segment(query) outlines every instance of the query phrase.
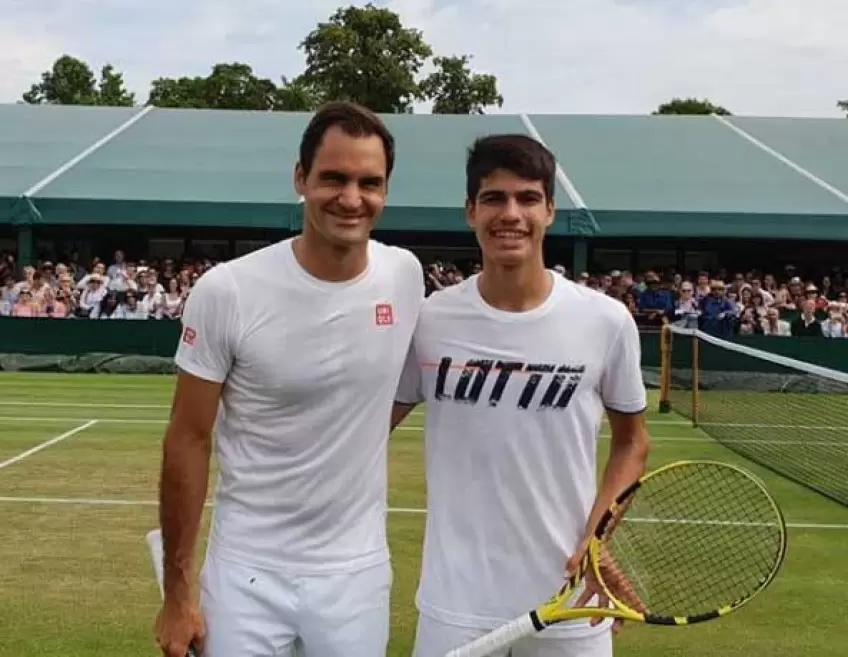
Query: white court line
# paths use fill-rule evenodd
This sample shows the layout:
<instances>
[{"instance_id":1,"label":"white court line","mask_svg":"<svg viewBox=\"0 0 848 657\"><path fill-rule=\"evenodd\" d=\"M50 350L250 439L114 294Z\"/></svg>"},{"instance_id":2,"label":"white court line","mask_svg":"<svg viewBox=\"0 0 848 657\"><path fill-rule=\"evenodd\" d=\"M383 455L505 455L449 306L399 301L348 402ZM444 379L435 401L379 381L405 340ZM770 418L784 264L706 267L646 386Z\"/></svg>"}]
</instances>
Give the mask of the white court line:
<instances>
[{"instance_id":1,"label":"white court line","mask_svg":"<svg viewBox=\"0 0 848 657\"><path fill-rule=\"evenodd\" d=\"M18 455L0 463L0 470L22 460L33 454L64 440L96 424L99 420L93 419L73 429L44 442Z\"/></svg>"},{"instance_id":2,"label":"white court line","mask_svg":"<svg viewBox=\"0 0 848 657\"><path fill-rule=\"evenodd\" d=\"M768 440L720 440L707 436L656 436L651 438L652 443L687 443L740 444L800 446L848 447L848 442L844 441ZM96 422L100 424L127 425L152 425L163 426L167 424L168 420L119 418L99 418ZM57 417L43 418L24 416L0 416L0 422L66 423L70 421L84 419L82 418L65 418ZM424 433L424 427L399 426L393 432L410 433ZM598 436L605 439L611 436L607 433L602 433Z\"/></svg>"},{"instance_id":3,"label":"white court line","mask_svg":"<svg viewBox=\"0 0 848 657\"><path fill-rule=\"evenodd\" d=\"M0 400L0 406L41 407L74 408L111 409L171 409L171 405L141 404L97 403L79 402L81 403L69 402L41 402L6 400ZM691 421L681 420L649 420L649 424L658 425L667 425L690 426L692 425ZM413 417L424 417L425 413L423 410L414 410L408 414ZM608 420L604 418L605 424Z\"/></svg>"},{"instance_id":4,"label":"white court line","mask_svg":"<svg viewBox=\"0 0 848 657\"><path fill-rule=\"evenodd\" d=\"M54 504L58 505L143 507L157 507L159 502L152 500L129 500L107 499L77 498L16 497L0 497L0 503ZM848 530L848 524L793 523L787 523L787 527L799 529ZM423 515L427 513L426 509L406 507L389 507L387 512L396 514L409 515ZM630 518L631 522L642 522L646 523L661 522L682 522L670 520L660 520L649 518ZM207 502L203 507L210 508L214 507L213 503ZM741 524L739 523L720 523L706 523L709 524ZM695 521L681 521L685 522L697 522Z\"/></svg>"},{"instance_id":5,"label":"white court line","mask_svg":"<svg viewBox=\"0 0 848 657\"><path fill-rule=\"evenodd\" d=\"M0 422L22 422L45 423L67 423L71 421L83 420L85 418L49 417L15 416L8 416L0 415ZM137 424L148 425L168 425L168 420L163 419L103 418L98 418L96 421L101 424L137 425Z\"/></svg>"},{"instance_id":6,"label":"white court line","mask_svg":"<svg viewBox=\"0 0 848 657\"><path fill-rule=\"evenodd\" d=\"M848 431L848 426L807 425L766 424L746 423L699 423L699 426L710 426L734 428L753 428L774 429L807 430L819 430L842 431Z\"/></svg>"},{"instance_id":7,"label":"white court line","mask_svg":"<svg viewBox=\"0 0 848 657\"><path fill-rule=\"evenodd\" d=\"M170 409L171 405L135 404L90 403L78 402L44 402L22 401L4 400L0 402L0 406L46 407L73 408L98 408L121 409Z\"/></svg>"}]
</instances>

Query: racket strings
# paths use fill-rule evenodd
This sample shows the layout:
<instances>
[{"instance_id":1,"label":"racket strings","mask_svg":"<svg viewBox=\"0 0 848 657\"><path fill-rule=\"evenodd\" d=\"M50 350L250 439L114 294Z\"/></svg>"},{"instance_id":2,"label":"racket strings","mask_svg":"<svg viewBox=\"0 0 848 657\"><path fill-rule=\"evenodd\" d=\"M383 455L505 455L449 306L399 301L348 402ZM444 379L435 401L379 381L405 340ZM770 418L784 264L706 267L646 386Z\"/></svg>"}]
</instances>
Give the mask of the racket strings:
<instances>
[{"instance_id":1,"label":"racket strings","mask_svg":"<svg viewBox=\"0 0 848 657\"><path fill-rule=\"evenodd\" d=\"M699 463L665 470L648 478L628 502L623 522L611 523L614 528L605 537L605 548L627 582L617 585L626 599L634 594L653 614L664 616L690 616L711 612L751 595L769 579L781 557L784 538L782 521L765 492L752 480L737 470L716 464ZM608 582L614 596L617 588ZM619 600L630 607L627 599Z\"/></svg>"}]
</instances>

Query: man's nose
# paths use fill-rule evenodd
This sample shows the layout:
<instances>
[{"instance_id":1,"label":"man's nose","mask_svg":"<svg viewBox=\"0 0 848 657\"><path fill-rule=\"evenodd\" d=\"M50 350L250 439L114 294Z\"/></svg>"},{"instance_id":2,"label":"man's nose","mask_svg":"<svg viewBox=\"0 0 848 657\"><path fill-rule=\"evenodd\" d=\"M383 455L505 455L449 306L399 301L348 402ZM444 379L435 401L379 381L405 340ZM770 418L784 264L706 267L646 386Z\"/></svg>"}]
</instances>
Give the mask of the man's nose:
<instances>
[{"instance_id":1,"label":"man's nose","mask_svg":"<svg viewBox=\"0 0 848 657\"><path fill-rule=\"evenodd\" d=\"M339 204L344 208L351 211L359 209L362 203L362 196L359 187L356 183L352 182L345 185L340 194L338 200Z\"/></svg>"},{"instance_id":2,"label":"man's nose","mask_svg":"<svg viewBox=\"0 0 848 657\"><path fill-rule=\"evenodd\" d=\"M521 219L520 206L516 199L511 197L506 200L503 208L502 217L503 220L512 220L517 221Z\"/></svg>"}]
</instances>

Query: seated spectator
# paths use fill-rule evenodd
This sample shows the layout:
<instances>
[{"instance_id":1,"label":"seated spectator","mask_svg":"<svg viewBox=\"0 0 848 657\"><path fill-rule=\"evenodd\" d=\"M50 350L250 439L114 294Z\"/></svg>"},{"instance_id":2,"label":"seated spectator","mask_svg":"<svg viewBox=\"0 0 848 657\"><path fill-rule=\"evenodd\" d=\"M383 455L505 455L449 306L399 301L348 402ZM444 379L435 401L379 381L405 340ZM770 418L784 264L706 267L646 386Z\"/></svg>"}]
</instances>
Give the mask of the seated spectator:
<instances>
[{"instance_id":1,"label":"seated spectator","mask_svg":"<svg viewBox=\"0 0 848 657\"><path fill-rule=\"evenodd\" d=\"M108 289L109 280L105 274L106 269L102 262L97 262L93 265L91 273L83 275L77 284L77 289L82 292L87 289L89 289L89 284L92 279L99 280L102 285L103 295Z\"/></svg>"},{"instance_id":2,"label":"seated spectator","mask_svg":"<svg viewBox=\"0 0 848 657\"><path fill-rule=\"evenodd\" d=\"M136 267L131 263L126 263L122 262L120 266L116 265L112 265L109 270L111 272L108 278L108 290L122 294L128 291L137 289L136 274Z\"/></svg>"},{"instance_id":3,"label":"seated spectator","mask_svg":"<svg viewBox=\"0 0 848 657\"><path fill-rule=\"evenodd\" d=\"M695 329L698 328L698 318L700 314L700 310L699 305L694 295L694 285L690 282L682 282L680 289L680 296L674 303L674 316L673 323L679 327Z\"/></svg>"},{"instance_id":4,"label":"seated spectator","mask_svg":"<svg viewBox=\"0 0 848 657\"><path fill-rule=\"evenodd\" d=\"M711 292L709 272L702 271L698 273L697 282L694 292L695 299L699 301L710 295Z\"/></svg>"},{"instance_id":5,"label":"seated spectator","mask_svg":"<svg viewBox=\"0 0 848 657\"><path fill-rule=\"evenodd\" d=\"M0 288L0 316L11 316L13 307L18 297L18 293L16 289L15 281L13 275L6 275Z\"/></svg>"},{"instance_id":6,"label":"seated spectator","mask_svg":"<svg viewBox=\"0 0 848 657\"><path fill-rule=\"evenodd\" d=\"M773 306L778 308L780 310L794 310L794 304L793 306L787 283L782 283L774 295L775 299Z\"/></svg>"},{"instance_id":7,"label":"seated spectator","mask_svg":"<svg viewBox=\"0 0 848 657\"><path fill-rule=\"evenodd\" d=\"M732 334L736 315L736 311L732 303L725 297L726 289L725 283L720 280L716 280L711 283L711 292L709 296L703 298L700 304L701 314L699 318L700 329L706 333L720 337L728 337Z\"/></svg>"},{"instance_id":8,"label":"seated spectator","mask_svg":"<svg viewBox=\"0 0 848 657\"><path fill-rule=\"evenodd\" d=\"M753 307L750 306L742 311L737 330L738 335L761 335L764 333L763 329L762 320L756 314Z\"/></svg>"},{"instance_id":9,"label":"seated spectator","mask_svg":"<svg viewBox=\"0 0 848 657\"><path fill-rule=\"evenodd\" d=\"M821 329L823 337L834 338L846 338L846 331L844 310L839 303L834 301L829 304L828 309L828 316L825 320L821 322Z\"/></svg>"},{"instance_id":10,"label":"seated spectator","mask_svg":"<svg viewBox=\"0 0 848 657\"><path fill-rule=\"evenodd\" d=\"M92 310L89 316L90 319L100 320L107 319L120 319L116 314L118 307L117 293L113 292L108 292Z\"/></svg>"},{"instance_id":11,"label":"seated spectator","mask_svg":"<svg viewBox=\"0 0 848 657\"><path fill-rule=\"evenodd\" d=\"M828 305L828 301L824 296L820 295L817 287L812 282L805 287L805 298L814 301L814 311L818 312L827 310Z\"/></svg>"},{"instance_id":12,"label":"seated spectator","mask_svg":"<svg viewBox=\"0 0 848 657\"><path fill-rule=\"evenodd\" d=\"M98 307L100 303L106 295L107 291L103 278L99 273L93 273L84 277L85 284L80 294L76 312L76 316L83 318L89 318L93 310Z\"/></svg>"},{"instance_id":13,"label":"seated spectator","mask_svg":"<svg viewBox=\"0 0 848 657\"><path fill-rule=\"evenodd\" d=\"M791 325L788 321L780 319L779 311L776 307L772 307L767 310L765 319L761 322L764 335L778 336L783 337L788 337L792 335Z\"/></svg>"},{"instance_id":14,"label":"seated spectator","mask_svg":"<svg viewBox=\"0 0 848 657\"><path fill-rule=\"evenodd\" d=\"M766 301L763 295L758 292L752 292L751 297L751 307L753 310L754 314L758 321L763 319L766 315L768 308L771 307Z\"/></svg>"},{"instance_id":15,"label":"seated spectator","mask_svg":"<svg viewBox=\"0 0 848 657\"><path fill-rule=\"evenodd\" d=\"M124 303L120 304L114 316L115 319L144 320L149 319L149 313L147 308L138 302L138 298L135 292L130 291L125 294Z\"/></svg>"},{"instance_id":16,"label":"seated spectator","mask_svg":"<svg viewBox=\"0 0 848 657\"><path fill-rule=\"evenodd\" d=\"M662 288L659 276L653 271L648 271L645 276L646 289L638 295L639 315L649 324L660 325L663 319L672 315L674 308L673 296L670 290Z\"/></svg>"},{"instance_id":17,"label":"seated spectator","mask_svg":"<svg viewBox=\"0 0 848 657\"><path fill-rule=\"evenodd\" d=\"M821 287L820 296L828 301L832 301L836 299L836 291L833 286L831 278L828 276L824 276L821 281Z\"/></svg>"},{"instance_id":18,"label":"seated spectator","mask_svg":"<svg viewBox=\"0 0 848 657\"><path fill-rule=\"evenodd\" d=\"M740 314L744 309L753 305L752 296L753 296L751 288L749 285L742 285L739 289L739 298L738 307Z\"/></svg>"},{"instance_id":19,"label":"seated spectator","mask_svg":"<svg viewBox=\"0 0 848 657\"><path fill-rule=\"evenodd\" d=\"M170 278L168 281L168 291L162 296L162 317L170 319L178 319L181 315L182 308L184 303L185 295L179 291L179 282L177 278Z\"/></svg>"},{"instance_id":20,"label":"seated spectator","mask_svg":"<svg viewBox=\"0 0 848 657\"><path fill-rule=\"evenodd\" d=\"M822 331L821 325L815 315L815 301L809 297L802 302L802 314L794 320L791 325L791 334L796 337L822 337Z\"/></svg>"},{"instance_id":21,"label":"seated spectator","mask_svg":"<svg viewBox=\"0 0 848 657\"><path fill-rule=\"evenodd\" d=\"M44 317L62 319L66 318L69 313L69 307L64 301L64 294L60 291L55 293L53 289L48 287L43 296L40 306L40 312L39 316Z\"/></svg>"},{"instance_id":22,"label":"seated spectator","mask_svg":"<svg viewBox=\"0 0 848 657\"><path fill-rule=\"evenodd\" d=\"M29 287L27 286L21 289L18 299L12 309L12 317L22 317L31 318L38 317L40 313L39 303L35 300Z\"/></svg>"},{"instance_id":23,"label":"seated spectator","mask_svg":"<svg viewBox=\"0 0 848 657\"><path fill-rule=\"evenodd\" d=\"M775 300L773 295L762 287L761 281L755 278L751 282L751 286L752 296L761 295L765 306L768 307L773 305Z\"/></svg>"},{"instance_id":24,"label":"seated spectator","mask_svg":"<svg viewBox=\"0 0 848 657\"><path fill-rule=\"evenodd\" d=\"M50 286L41 271L37 270L31 276L30 290L35 301L41 304L44 300L45 293L50 290Z\"/></svg>"},{"instance_id":25,"label":"seated spectator","mask_svg":"<svg viewBox=\"0 0 848 657\"><path fill-rule=\"evenodd\" d=\"M632 291L627 291L622 294L621 300L625 305L633 316L637 315L638 311L638 306L636 298Z\"/></svg>"}]
</instances>

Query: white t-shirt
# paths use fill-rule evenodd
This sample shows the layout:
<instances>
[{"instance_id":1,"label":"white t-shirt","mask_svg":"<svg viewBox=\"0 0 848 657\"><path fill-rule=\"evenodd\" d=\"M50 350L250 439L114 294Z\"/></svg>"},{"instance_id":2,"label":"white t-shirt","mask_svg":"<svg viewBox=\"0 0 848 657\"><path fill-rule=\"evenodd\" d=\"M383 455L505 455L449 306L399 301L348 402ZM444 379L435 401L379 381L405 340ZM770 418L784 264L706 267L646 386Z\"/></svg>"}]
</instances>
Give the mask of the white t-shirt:
<instances>
[{"instance_id":1,"label":"white t-shirt","mask_svg":"<svg viewBox=\"0 0 848 657\"><path fill-rule=\"evenodd\" d=\"M396 398L403 403L426 402L425 441L428 511L421 579L416 602L421 613L450 624L487 629L515 618L549 598L564 580L565 563L581 540L597 493L596 464L597 440L605 408L627 413L638 413L646 408L646 393L641 373L639 334L634 321L623 303L552 273L553 290L543 305L524 313L503 312L488 305L478 293L478 276L430 296L425 302ZM551 627L544 635L570 636L597 631L583 621Z\"/></svg>"},{"instance_id":2,"label":"white t-shirt","mask_svg":"<svg viewBox=\"0 0 848 657\"><path fill-rule=\"evenodd\" d=\"M419 262L410 252L371 241L368 270L354 281L335 283L316 280L297 263L290 239L217 266L201 276L188 299L183 313L183 332L175 359L179 368L204 379L225 383L215 434L220 475L215 494L216 507L209 542L219 555L250 565L304 573L339 572L366 567L388 559L385 529L387 486L387 443L392 402L424 296L423 273Z\"/></svg>"}]
</instances>

